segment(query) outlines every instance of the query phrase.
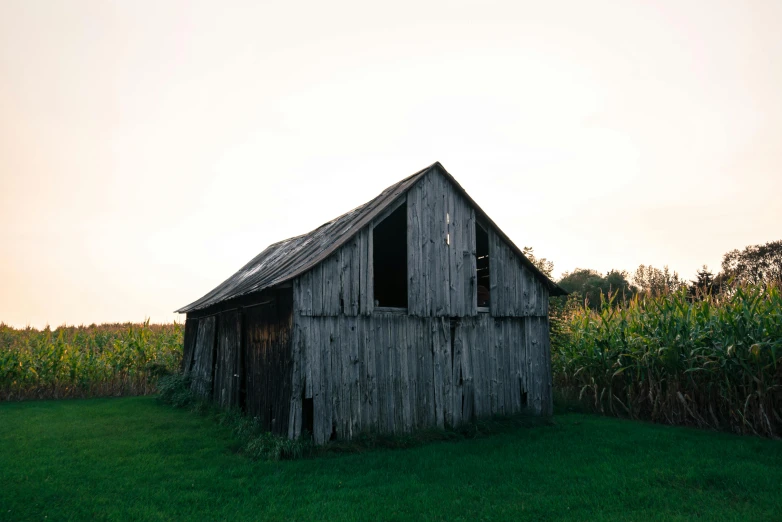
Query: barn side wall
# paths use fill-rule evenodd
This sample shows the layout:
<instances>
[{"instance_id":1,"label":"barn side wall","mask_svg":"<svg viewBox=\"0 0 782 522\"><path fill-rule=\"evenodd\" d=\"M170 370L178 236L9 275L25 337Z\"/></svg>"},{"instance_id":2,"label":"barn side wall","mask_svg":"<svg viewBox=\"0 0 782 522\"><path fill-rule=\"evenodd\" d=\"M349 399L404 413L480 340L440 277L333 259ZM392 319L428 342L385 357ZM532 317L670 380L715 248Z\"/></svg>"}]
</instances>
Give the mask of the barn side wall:
<instances>
[{"instance_id":1,"label":"barn side wall","mask_svg":"<svg viewBox=\"0 0 782 522\"><path fill-rule=\"evenodd\" d=\"M514 251L490 228L488 231L489 245L490 285L490 310L492 315L497 317L516 316L548 316L549 289L528 268L524 266Z\"/></svg>"},{"instance_id":2,"label":"barn side wall","mask_svg":"<svg viewBox=\"0 0 782 522\"><path fill-rule=\"evenodd\" d=\"M407 192L408 264L408 310L411 315L422 317L454 317L473 316L477 315L476 278L475 211L444 176L434 171L425 176Z\"/></svg>"},{"instance_id":3,"label":"barn side wall","mask_svg":"<svg viewBox=\"0 0 782 522\"><path fill-rule=\"evenodd\" d=\"M370 316L295 316L293 329L291 398L288 437L295 438L301 434L303 426L311 426L315 442L322 443L333 437L348 439L361 432L403 433L426 427L455 426L478 417L519 413L523 409L548 416L552 412L550 353L547 317L513 317L497 318L485 313L465 318L417 317L397 313L378 312ZM311 401L312 409L303 408L303 401ZM312 419L302 418L311 410Z\"/></svg>"},{"instance_id":4,"label":"barn side wall","mask_svg":"<svg viewBox=\"0 0 782 522\"><path fill-rule=\"evenodd\" d=\"M209 309L188 314L185 325L183 372L191 378L191 390L204 398L208 398L224 408L240 408L259 421L264 429L282 435L287 435L290 409L292 356L291 351L292 311L292 293L290 289L276 289L253 295Z\"/></svg>"}]
</instances>

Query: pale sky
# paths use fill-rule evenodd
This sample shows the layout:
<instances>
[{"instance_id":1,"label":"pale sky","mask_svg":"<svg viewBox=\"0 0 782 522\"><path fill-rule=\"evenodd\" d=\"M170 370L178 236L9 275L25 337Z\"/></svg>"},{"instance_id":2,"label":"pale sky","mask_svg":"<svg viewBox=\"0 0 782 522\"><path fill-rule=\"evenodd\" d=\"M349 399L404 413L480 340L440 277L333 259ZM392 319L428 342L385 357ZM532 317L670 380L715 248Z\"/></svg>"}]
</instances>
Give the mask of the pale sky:
<instances>
[{"instance_id":1,"label":"pale sky","mask_svg":"<svg viewBox=\"0 0 782 522\"><path fill-rule=\"evenodd\" d=\"M639 264L666 265L690 279L704 262L716 270L725 251L782 238L782 2L647 1L497 2L318 2L68 1L0 0L0 321L15 326L176 319L172 311L202 296L272 242L308 231L375 196L384 187L439 160L514 242L554 261L556 275L577 268L634 270Z\"/></svg>"}]
</instances>

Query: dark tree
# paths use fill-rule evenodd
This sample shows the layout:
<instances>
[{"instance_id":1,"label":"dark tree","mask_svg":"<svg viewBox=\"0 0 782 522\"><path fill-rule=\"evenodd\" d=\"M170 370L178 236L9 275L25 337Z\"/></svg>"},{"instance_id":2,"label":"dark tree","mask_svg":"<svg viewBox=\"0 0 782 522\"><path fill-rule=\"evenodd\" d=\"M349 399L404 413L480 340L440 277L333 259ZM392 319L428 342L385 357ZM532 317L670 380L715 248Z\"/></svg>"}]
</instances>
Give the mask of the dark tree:
<instances>
[{"instance_id":1,"label":"dark tree","mask_svg":"<svg viewBox=\"0 0 782 522\"><path fill-rule=\"evenodd\" d=\"M525 257L531 261L533 265L539 269L543 274L552 279L552 274L554 266L554 263L546 258L539 258L534 255L534 251L533 247L529 247L525 246L522 251Z\"/></svg>"},{"instance_id":2,"label":"dark tree","mask_svg":"<svg viewBox=\"0 0 782 522\"><path fill-rule=\"evenodd\" d=\"M648 295L658 295L679 290L681 288L687 286L686 281L680 278L677 272L671 272L666 264L662 270L649 265L640 265L633 276L633 281L640 291Z\"/></svg>"},{"instance_id":3,"label":"dark tree","mask_svg":"<svg viewBox=\"0 0 782 522\"><path fill-rule=\"evenodd\" d=\"M733 280L733 284L748 283L761 283L782 282L782 240L778 240L759 245L748 246L743 250L733 250L723 255L722 268L723 277Z\"/></svg>"},{"instance_id":4,"label":"dark tree","mask_svg":"<svg viewBox=\"0 0 782 522\"><path fill-rule=\"evenodd\" d=\"M570 273L565 273L558 282L559 286L572 294L578 294L584 299L590 308L597 309L601 306L601 295L605 298L616 295L615 304L619 304L625 299L631 297L637 290L629 283L627 271L610 270L606 276L592 269L577 269Z\"/></svg>"},{"instance_id":5,"label":"dark tree","mask_svg":"<svg viewBox=\"0 0 782 522\"><path fill-rule=\"evenodd\" d=\"M689 288L689 292L692 298L696 299L706 295L718 293L719 285L715 284L715 275L710 271L706 265L703 265L701 269L696 273L698 278L690 283L692 283Z\"/></svg>"}]
</instances>

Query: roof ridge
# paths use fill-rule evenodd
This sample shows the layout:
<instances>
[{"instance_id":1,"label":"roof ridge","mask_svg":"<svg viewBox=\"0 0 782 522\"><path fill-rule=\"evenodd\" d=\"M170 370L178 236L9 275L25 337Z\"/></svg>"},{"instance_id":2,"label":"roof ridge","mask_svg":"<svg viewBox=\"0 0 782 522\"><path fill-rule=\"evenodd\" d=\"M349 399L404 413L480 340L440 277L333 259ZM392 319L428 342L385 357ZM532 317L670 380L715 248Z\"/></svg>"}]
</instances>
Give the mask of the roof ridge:
<instances>
[{"instance_id":1,"label":"roof ridge","mask_svg":"<svg viewBox=\"0 0 782 522\"><path fill-rule=\"evenodd\" d=\"M199 299L176 311L182 313L203 309L222 301L262 290L296 278L321 262L346 243L390 205L414 186L420 178L431 171L440 172L447 179L475 210L477 214L491 226L502 240L506 242L536 276L544 281L554 296L567 294L537 268L466 192L440 162L436 162L387 187L372 199L303 234L291 237L271 244L231 276Z\"/></svg>"}]
</instances>

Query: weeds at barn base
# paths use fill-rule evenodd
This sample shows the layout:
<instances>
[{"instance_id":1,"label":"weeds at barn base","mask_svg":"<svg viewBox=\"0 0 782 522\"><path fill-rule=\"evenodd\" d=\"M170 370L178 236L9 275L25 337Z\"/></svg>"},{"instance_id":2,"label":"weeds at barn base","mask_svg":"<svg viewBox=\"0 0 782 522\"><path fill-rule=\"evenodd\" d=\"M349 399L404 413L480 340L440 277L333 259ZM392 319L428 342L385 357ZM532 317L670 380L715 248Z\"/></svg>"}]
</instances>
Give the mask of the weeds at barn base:
<instances>
[{"instance_id":1,"label":"weeds at barn base","mask_svg":"<svg viewBox=\"0 0 782 522\"><path fill-rule=\"evenodd\" d=\"M421 430L413 433L399 434L363 433L351 440L332 440L321 446L313 444L310 433L293 440L263 431L257 421L235 409L224 410L192 393L189 388L191 380L181 374L171 374L161 378L158 384L159 400L176 408L187 408L192 412L212 419L219 424L228 427L237 441L237 448L239 452L253 459L270 460L292 460L338 454L358 453L381 449L407 449L435 442L453 442L481 438L517 429L554 423L550 418L528 415L520 415L477 420L454 428Z\"/></svg>"}]
</instances>

